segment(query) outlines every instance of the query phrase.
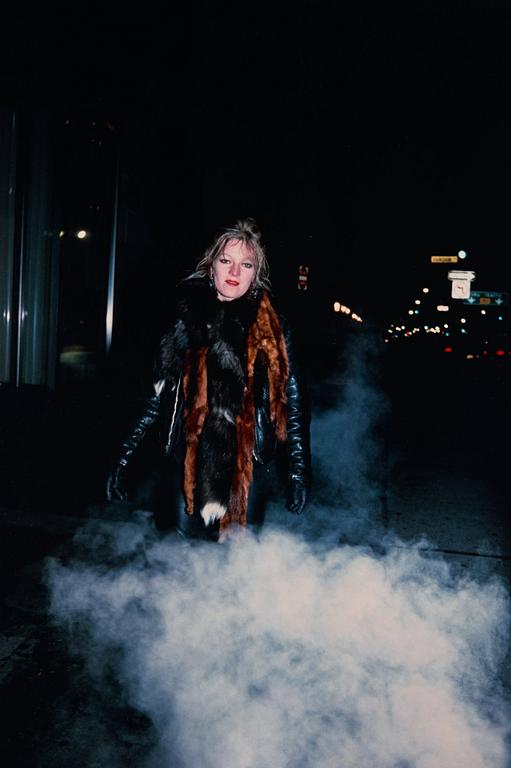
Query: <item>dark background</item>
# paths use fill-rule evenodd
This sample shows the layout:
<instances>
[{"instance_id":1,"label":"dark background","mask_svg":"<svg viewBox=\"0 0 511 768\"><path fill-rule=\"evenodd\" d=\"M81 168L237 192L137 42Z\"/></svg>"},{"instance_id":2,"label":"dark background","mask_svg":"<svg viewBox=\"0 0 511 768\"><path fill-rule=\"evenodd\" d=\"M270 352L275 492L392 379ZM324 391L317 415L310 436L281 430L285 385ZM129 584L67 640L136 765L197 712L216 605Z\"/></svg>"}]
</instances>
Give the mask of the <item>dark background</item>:
<instances>
[{"instance_id":1,"label":"dark background","mask_svg":"<svg viewBox=\"0 0 511 768\"><path fill-rule=\"evenodd\" d=\"M243 4L196 3L162 17L128 19L121 12L115 20L61 15L39 27L12 26L3 55L6 88L23 98L108 122L119 136L125 157L129 156L132 205L142 211L141 245L160 270L172 261L171 273L187 271L216 232L240 215L253 215L260 223L268 247L275 284L286 293L295 290L297 264L310 265L309 286L318 307L335 296L384 321L397 317L417 286L418 274L428 274L430 254L453 254L462 248L470 255L463 268L477 270L477 288L502 291L508 289L507 223L510 156L508 110L510 9L506 2L389 3L312 3L300 1L291 5L275 3L272 8ZM149 294L161 284L147 275Z\"/></svg>"}]
</instances>

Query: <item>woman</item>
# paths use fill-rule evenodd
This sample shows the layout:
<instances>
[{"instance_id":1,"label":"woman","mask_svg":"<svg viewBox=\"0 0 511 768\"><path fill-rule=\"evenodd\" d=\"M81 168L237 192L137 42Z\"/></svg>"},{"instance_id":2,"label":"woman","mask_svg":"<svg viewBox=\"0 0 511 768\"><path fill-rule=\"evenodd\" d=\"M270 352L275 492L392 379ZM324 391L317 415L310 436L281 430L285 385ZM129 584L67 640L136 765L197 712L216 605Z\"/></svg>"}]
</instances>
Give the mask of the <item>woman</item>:
<instances>
[{"instance_id":1,"label":"woman","mask_svg":"<svg viewBox=\"0 0 511 768\"><path fill-rule=\"evenodd\" d=\"M154 394L147 400L145 409L122 448L107 484L108 500L125 499L124 477L131 457L150 428L157 425L165 458L166 505L178 531L184 535L220 539L233 525L262 524L265 504L276 479L275 462L279 443L284 449L288 510L301 514L308 498L311 480L310 461L309 420L289 335L270 300L267 260L255 222L247 219L224 231L207 250L193 274L180 283L172 327L162 339L154 373Z\"/></svg>"}]
</instances>

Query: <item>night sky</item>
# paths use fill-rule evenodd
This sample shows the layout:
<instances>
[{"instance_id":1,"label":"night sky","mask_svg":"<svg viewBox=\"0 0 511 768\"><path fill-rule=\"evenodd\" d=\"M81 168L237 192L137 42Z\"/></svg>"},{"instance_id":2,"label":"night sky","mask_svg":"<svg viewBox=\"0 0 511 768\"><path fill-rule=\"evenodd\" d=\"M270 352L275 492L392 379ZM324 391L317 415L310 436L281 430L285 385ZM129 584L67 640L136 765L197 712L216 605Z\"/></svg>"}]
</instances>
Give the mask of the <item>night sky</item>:
<instances>
[{"instance_id":1,"label":"night sky","mask_svg":"<svg viewBox=\"0 0 511 768\"><path fill-rule=\"evenodd\" d=\"M213 234L243 214L257 218L267 244L274 281L282 291L295 290L298 264L310 265L310 291L321 301L337 297L361 311L386 318L397 313L431 271L430 256L466 250L469 256L463 268L476 270L479 289L509 290L508 244L510 147L509 93L511 10L506 2L358 3L345 7L335 2L300 2L274 5L271 10L240 4L196 3L164 20L92 24L90 19L76 23L66 18L58 31L32 35L17 27L3 53L5 82L18 99L93 105L118 127L126 150L138 158L139 176L134 181L155 211L153 236L165 253L167 240L184 264L192 263Z\"/></svg>"}]
</instances>

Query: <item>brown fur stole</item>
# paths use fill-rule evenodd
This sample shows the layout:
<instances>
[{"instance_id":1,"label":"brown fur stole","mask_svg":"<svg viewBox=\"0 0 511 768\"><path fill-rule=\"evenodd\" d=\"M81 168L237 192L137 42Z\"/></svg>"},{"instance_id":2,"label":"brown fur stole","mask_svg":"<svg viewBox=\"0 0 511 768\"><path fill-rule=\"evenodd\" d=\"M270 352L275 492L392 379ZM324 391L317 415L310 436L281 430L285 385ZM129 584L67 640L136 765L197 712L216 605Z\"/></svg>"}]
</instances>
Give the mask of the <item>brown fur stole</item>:
<instances>
[{"instance_id":1,"label":"brown fur stole","mask_svg":"<svg viewBox=\"0 0 511 768\"><path fill-rule=\"evenodd\" d=\"M284 441L286 436L286 388L289 372L288 360L285 341L280 322L267 293L263 292L255 321L248 330L246 351L247 369L247 381L242 402L241 412L236 418L236 463L228 508L220 523L220 532L224 533L232 523L246 526L248 497L252 478L252 454L254 446L255 423L253 382L255 360L260 349L265 353L268 361L268 375L271 419L275 427L277 440ZM186 448L184 467L184 490L187 514L193 514L196 483L197 455L200 437L208 411L208 400L207 347L201 347L195 354L188 350L185 358L184 377ZM195 381L195 387L191 386L191 381Z\"/></svg>"}]
</instances>

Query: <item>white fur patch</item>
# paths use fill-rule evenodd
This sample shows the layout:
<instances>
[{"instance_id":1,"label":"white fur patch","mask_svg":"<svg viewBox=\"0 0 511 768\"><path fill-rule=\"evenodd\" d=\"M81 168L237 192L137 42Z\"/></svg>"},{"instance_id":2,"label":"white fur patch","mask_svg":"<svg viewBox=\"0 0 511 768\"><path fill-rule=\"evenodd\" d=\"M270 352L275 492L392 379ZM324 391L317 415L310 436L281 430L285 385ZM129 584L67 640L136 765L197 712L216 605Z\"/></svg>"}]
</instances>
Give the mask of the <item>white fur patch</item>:
<instances>
[{"instance_id":1,"label":"white fur patch","mask_svg":"<svg viewBox=\"0 0 511 768\"><path fill-rule=\"evenodd\" d=\"M231 411L226 409L213 409L213 411L214 415L223 418L229 423L233 425L235 424L235 421L233 415Z\"/></svg>"},{"instance_id":2,"label":"white fur patch","mask_svg":"<svg viewBox=\"0 0 511 768\"><path fill-rule=\"evenodd\" d=\"M210 525L214 521L222 519L226 512L226 508L217 502L208 502L202 509L200 513L203 519L206 526Z\"/></svg>"}]
</instances>

